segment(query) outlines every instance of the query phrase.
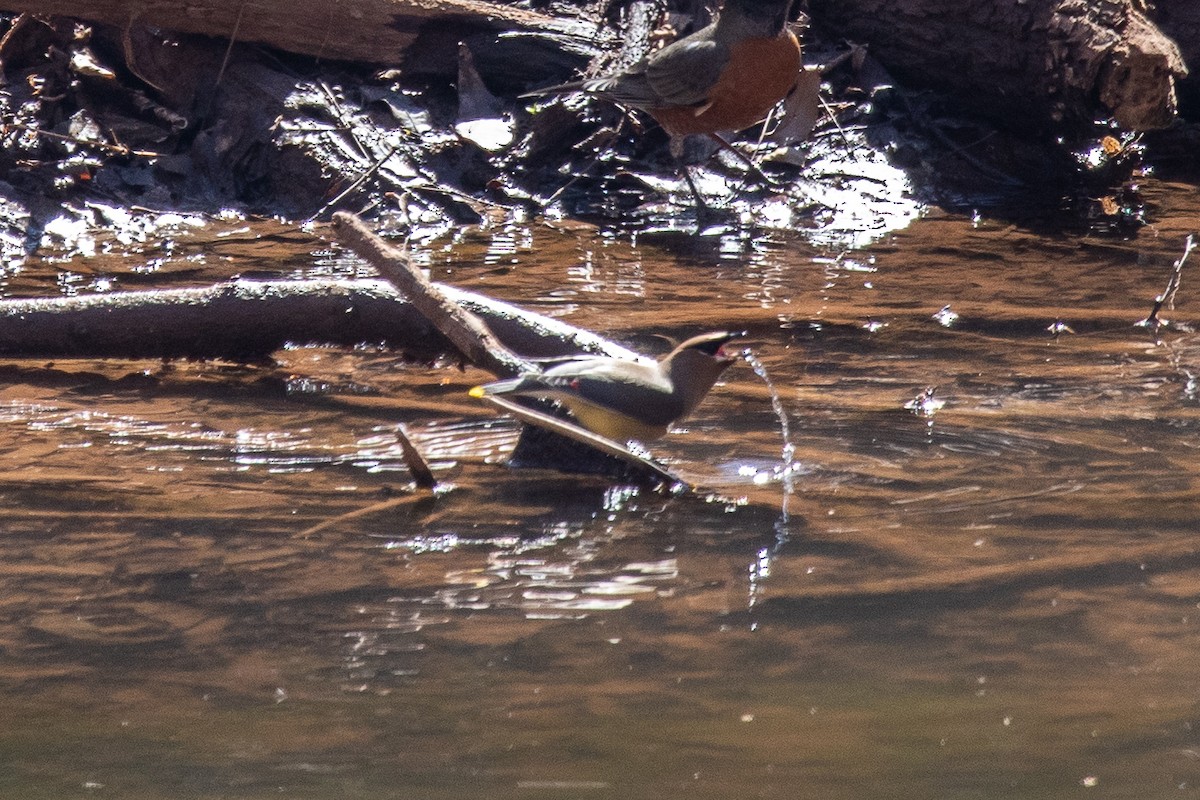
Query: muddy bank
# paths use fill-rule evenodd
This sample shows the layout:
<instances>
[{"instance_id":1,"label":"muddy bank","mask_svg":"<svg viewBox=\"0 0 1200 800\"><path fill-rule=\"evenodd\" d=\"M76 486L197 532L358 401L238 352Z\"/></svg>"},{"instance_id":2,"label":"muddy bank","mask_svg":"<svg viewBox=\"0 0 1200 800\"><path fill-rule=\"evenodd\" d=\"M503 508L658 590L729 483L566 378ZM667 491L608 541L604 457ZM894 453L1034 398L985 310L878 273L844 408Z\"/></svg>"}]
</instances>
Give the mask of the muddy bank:
<instances>
[{"instance_id":1,"label":"muddy bank","mask_svg":"<svg viewBox=\"0 0 1200 800\"><path fill-rule=\"evenodd\" d=\"M297 44L306 34L288 28L271 40L252 18L194 15L174 26L157 18L112 24L128 8L116 1L88 4L77 11L97 22L9 13L0 49L6 83L0 95L4 137L0 168L7 260L15 259L44 240L46 226L65 212L83 226L106 224L94 205L211 211L228 207L295 220L324 219L341 207L375 218L384 230L432 233L494 215L578 217L640 229L688 225L694 206L661 128L611 105L573 97L532 105L518 93L634 60L709 20L699 3L669 8L637 2L598 17L579 10L525 10L488 4L444 3L423 11L402 9L374 54L341 47L338 37L372 19L346 11L320 48ZM1051 210L1067 199L1102 228L1130 232L1141 222L1140 201L1128 190L1143 157L1136 133L1109 122L1081 124L1106 113L1147 128L1172 122L1174 79L1184 74L1172 44L1147 20L1117 2L1105 6L1106 46L1087 49L1091 83L1036 89L1054 100L1022 117L976 98L984 76L952 69L954 59L916 67L897 42L859 22L879 16L865 1L837 15L814 2L814 22L802 35L811 76L771 122L742 133L737 147L760 165L769 182L735 157L701 141L689 153L701 195L722 212L724 224L845 231L888 229L909 219L925 204L983 206L1032 197ZM1156 59L1137 85L1155 85L1139 112L1118 96L1112 66ZM1190 167L1185 130L1177 124L1160 147L1174 168ZM1050 24L1046 40L1024 54L1027 71L1040 47L1052 48L1067 35ZM10 3L9 9L70 11L72 3ZM982 43L980 32L964 28L946 50ZM396 50L395 68L381 68L380 46ZM212 32L236 27L233 39L178 30ZM1187 15L1162 13L1180 27Z\"/></svg>"}]
</instances>

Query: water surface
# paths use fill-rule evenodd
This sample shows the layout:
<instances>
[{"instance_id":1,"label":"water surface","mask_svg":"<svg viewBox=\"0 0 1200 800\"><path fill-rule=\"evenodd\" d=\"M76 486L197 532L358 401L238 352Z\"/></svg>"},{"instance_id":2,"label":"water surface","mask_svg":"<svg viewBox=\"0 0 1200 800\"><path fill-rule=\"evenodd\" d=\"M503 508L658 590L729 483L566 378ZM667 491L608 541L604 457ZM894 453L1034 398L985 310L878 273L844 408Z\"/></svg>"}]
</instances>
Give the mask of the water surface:
<instances>
[{"instance_id":1,"label":"water surface","mask_svg":"<svg viewBox=\"0 0 1200 800\"><path fill-rule=\"evenodd\" d=\"M271 364L0 361L0 508L0 795L27 798L545 798L1188 797L1200 794L1200 545L1192 545L1200 518L1197 318L1190 274L1158 337L1139 327L1200 216L1194 187L1159 183L1148 187L1157 222L1132 242L1038 231L1027 224L936 214L859 251L830 252L786 235L620 237L570 224L503 225L413 245L436 278L554 314L654 353L698 329L745 327L789 414L795 493L781 516L783 439L767 388L747 365L736 365L692 418L652 450L715 495L667 498L591 479L502 465L517 428L465 395L482 373L403 364L386 351L293 347ZM92 258L53 252L3 276L10 296L210 283L237 274L346 275L364 270L314 233L274 223L232 219L159 231L142 242L96 242ZM435 497L412 491L393 431L403 422L446 485Z\"/></svg>"}]
</instances>

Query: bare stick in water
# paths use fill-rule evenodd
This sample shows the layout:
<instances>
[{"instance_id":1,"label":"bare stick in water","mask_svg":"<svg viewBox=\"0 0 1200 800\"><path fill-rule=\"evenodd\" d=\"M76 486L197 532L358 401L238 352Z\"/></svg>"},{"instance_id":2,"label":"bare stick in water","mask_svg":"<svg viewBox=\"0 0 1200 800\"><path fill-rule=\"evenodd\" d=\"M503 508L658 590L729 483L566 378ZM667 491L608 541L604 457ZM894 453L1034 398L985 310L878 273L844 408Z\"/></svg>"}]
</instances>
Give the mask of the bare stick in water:
<instances>
[{"instance_id":1,"label":"bare stick in water","mask_svg":"<svg viewBox=\"0 0 1200 800\"><path fill-rule=\"evenodd\" d=\"M1180 287L1182 272L1185 262L1195 247L1194 235L1190 234L1186 237L1184 251L1180 258L1174 262L1171 276L1163 293L1156 298L1151 312L1147 318L1137 323L1138 326L1145 327L1156 333L1165 322L1159 319L1158 314L1164 306L1169 310L1173 310L1175 297Z\"/></svg>"},{"instance_id":2,"label":"bare stick in water","mask_svg":"<svg viewBox=\"0 0 1200 800\"><path fill-rule=\"evenodd\" d=\"M589 431L568 421L494 395L484 397L489 402L525 423L538 426L588 446L602 453L637 467L639 471L658 480L667 491L679 489L695 489L685 480L651 459L637 454L619 443Z\"/></svg>"},{"instance_id":3,"label":"bare stick in water","mask_svg":"<svg viewBox=\"0 0 1200 800\"><path fill-rule=\"evenodd\" d=\"M334 229L340 241L378 270L382 276L396 285L423 316L452 342L470 362L499 376L509 377L526 372L539 372L537 365L518 356L500 343L483 322L446 295L443 290L423 275L421 270L412 263L405 253L380 239L358 218L346 212L338 212L333 216Z\"/></svg>"},{"instance_id":4,"label":"bare stick in water","mask_svg":"<svg viewBox=\"0 0 1200 800\"><path fill-rule=\"evenodd\" d=\"M432 489L436 487L437 481L424 457L412 442L403 425L398 425L395 431L402 451L403 457L418 487L424 489Z\"/></svg>"}]
</instances>

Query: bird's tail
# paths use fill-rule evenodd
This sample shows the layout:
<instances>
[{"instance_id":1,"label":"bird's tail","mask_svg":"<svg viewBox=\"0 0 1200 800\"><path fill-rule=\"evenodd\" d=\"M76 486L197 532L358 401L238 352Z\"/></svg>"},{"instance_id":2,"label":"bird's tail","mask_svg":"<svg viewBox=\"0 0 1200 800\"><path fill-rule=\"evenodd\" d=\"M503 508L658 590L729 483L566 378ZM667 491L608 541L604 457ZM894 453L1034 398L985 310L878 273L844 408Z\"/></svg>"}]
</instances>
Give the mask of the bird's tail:
<instances>
[{"instance_id":1,"label":"bird's tail","mask_svg":"<svg viewBox=\"0 0 1200 800\"><path fill-rule=\"evenodd\" d=\"M499 381L473 387L467 392L471 397L480 398L490 395L509 394L520 390L525 387L526 377L519 377L511 379Z\"/></svg>"}]
</instances>

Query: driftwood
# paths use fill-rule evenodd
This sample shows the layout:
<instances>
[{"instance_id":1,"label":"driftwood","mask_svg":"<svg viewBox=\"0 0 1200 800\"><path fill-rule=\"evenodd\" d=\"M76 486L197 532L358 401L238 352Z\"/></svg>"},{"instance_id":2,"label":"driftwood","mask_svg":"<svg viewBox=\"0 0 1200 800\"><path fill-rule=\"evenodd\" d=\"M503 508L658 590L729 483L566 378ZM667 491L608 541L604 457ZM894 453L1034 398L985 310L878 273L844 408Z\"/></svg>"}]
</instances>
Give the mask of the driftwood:
<instances>
[{"instance_id":1,"label":"driftwood","mask_svg":"<svg viewBox=\"0 0 1200 800\"><path fill-rule=\"evenodd\" d=\"M903 81L950 92L976 111L1009 125L1051 130L1082 124L1110 113L1123 128L1141 130L1164 127L1174 119L1176 103L1173 83L1187 72L1177 45L1139 10L1142 4L1131 0L906 0L812 0L810 7L817 22L830 31L868 46L869 52Z\"/></svg>"},{"instance_id":2,"label":"driftwood","mask_svg":"<svg viewBox=\"0 0 1200 800\"><path fill-rule=\"evenodd\" d=\"M1173 121L1176 106L1174 85L1187 71L1178 46L1148 18L1136 0L973 0L811 0L810 10L823 29L863 44L890 70L906 81L955 93L978 111L1014 126L1053 130L1110 114L1126 129L1141 130L1162 127ZM490 0L353 0L344 4L315 0L119 0L0 0L0 10L74 17L123 29L146 26L265 44L301 54L398 66L404 70L457 74L457 42L478 33L532 33L541 38L505 51L503 77L512 69L527 77L529 63L552 61L554 49L568 50L595 39L604 29L576 19L554 17ZM1186 0L1167 0L1162 15L1194 54L1196 44L1182 37L1195 31L1196 16Z\"/></svg>"},{"instance_id":3,"label":"driftwood","mask_svg":"<svg viewBox=\"0 0 1200 800\"><path fill-rule=\"evenodd\" d=\"M69 17L112 26L122 31L136 25L268 45L283 50L330 60L346 60L401 66L407 53L424 54L445 50L450 64L455 63L457 41L473 32L535 30L588 37L592 32L588 26L510 5L484 0L300 0L134 0L0 0L0 10Z\"/></svg>"}]
</instances>

